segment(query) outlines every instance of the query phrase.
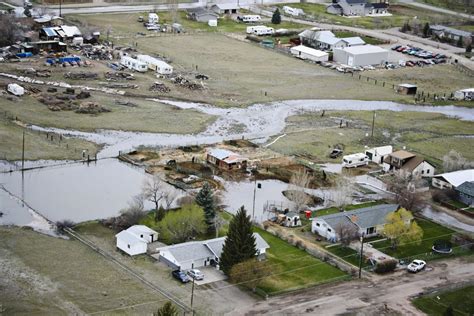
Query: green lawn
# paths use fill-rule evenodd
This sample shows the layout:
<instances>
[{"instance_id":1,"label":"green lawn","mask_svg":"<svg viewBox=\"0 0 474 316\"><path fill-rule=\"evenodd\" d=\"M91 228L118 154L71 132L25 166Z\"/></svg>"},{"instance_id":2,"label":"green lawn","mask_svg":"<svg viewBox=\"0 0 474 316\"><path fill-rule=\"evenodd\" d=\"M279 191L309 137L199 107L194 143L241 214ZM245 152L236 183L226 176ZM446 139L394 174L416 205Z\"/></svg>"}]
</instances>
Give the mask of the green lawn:
<instances>
[{"instance_id":1,"label":"green lawn","mask_svg":"<svg viewBox=\"0 0 474 316\"><path fill-rule=\"evenodd\" d=\"M378 39L374 38L370 36L366 36L355 33L348 31L334 31L336 32L332 32L338 37L344 38L347 37L354 37L358 36L362 38L367 44L375 45L379 45L384 44L384 42Z\"/></svg>"},{"instance_id":2,"label":"green lawn","mask_svg":"<svg viewBox=\"0 0 474 316\"><path fill-rule=\"evenodd\" d=\"M454 311L453 315L474 315L474 286L469 286L467 287L452 291L441 293L434 293L430 295L423 296L414 300L413 303L416 307L428 315L438 316L446 315L445 312L450 305Z\"/></svg>"},{"instance_id":3,"label":"green lawn","mask_svg":"<svg viewBox=\"0 0 474 316\"><path fill-rule=\"evenodd\" d=\"M346 247L342 245L335 245L337 246L328 247L324 248L328 251L334 254L344 260L348 262L357 267L359 266L359 253L356 251L348 247ZM364 260L363 265L361 266L366 267L370 266L369 262L368 262Z\"/></svg>"},{"instance_id":4,"label":"green lawn","mask_svg":"<svg viewBox=\"0 0 474 316\"><path fill-rule=\"evenodd\" d=\"M275 295L282 292L300 289L335 279L342 279L347 275L340 270L315 258L304 251L297 248L259 228L255 227L254 231L260 234L267 242L270 246L266 253L268 263L275 267L273 271L278 271L273 275L264 279L258 288L271 295Z\"/></svg>"},{"instance_id":5,"label":"green lawn","mask_svg":"<svg viewBox=\"0 0 474 316\"><path fill-rule=\"evenodd\" d=\"M402 246L400 246L395 250L391 248L389 240L373 243L374 247L389 255L399 259L404 259L409 260L415 257L419 259L423 258L428 260L446 256L448 255L439 255L431 254L433 244L437 239L450 240L454 231L450 229L428 220L417 218L416 221L423 230L424 233L422 242L418 245L413 243ZM463 252L460 248L456 248L451 255L459 254Z\"/></svg>"}]
</instances>

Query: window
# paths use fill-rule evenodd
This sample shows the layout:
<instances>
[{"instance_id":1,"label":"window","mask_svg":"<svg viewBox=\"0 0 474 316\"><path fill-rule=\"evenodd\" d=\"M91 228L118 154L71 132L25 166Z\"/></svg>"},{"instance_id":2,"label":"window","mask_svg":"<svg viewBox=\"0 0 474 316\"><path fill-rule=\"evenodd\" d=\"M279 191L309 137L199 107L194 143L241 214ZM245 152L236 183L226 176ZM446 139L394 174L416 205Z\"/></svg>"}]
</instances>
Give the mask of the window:
<instances>
[{"instance_id":1,"label":"window","mask_svg":"<svg viewBox=\"0 0 474 316\"><path fill-rule=\"evenodd\" d=\"M328 233L329 232L331 232L333 231L329 228L327 228Z\"/></svg>"},{"instance_id":2,"label":"window","mask_svg":"<svg viewBox=\"0 0 474 316\"><path fill-rule=\"evenodd\" d=\"M424 170L423 169L421 173L424 174Z\"/></svg>"},{"instance_id":3,"label":"window","mask_svg":"<svg viewBox=\"0 0 474 316\"><path fill-rule=\"evenodd\" d=\"M429 168L428 170L427 168L426 173L429 174L430 172Z\"/></svg>"},{"instance_id":4,"label":"window","mask_svg":"<svg viewBox=\"0 0 474 316\"><path fill-rule=\"evenodd\" d=\"M141 234L140 237L143 238L143 234Z\"/></svg>"},{"instance_id":5,"label":"window","mask_svg":"<svg viewBox=\"0 0 474 316\"><path fill-rule=\"evenodd\" d=\"M319 227L320 227L320 223L316 223L316 226Z\"/></svg>"},{"instance_id":6,"label":"window","mask_svg":"<svg viewBox=\"0 0 474 316\"><path fill-rule=\"evenodd\" d=\"M130 244L127 244L128 249L132 248L130 246Z\"/></svg>"}]
</instances>

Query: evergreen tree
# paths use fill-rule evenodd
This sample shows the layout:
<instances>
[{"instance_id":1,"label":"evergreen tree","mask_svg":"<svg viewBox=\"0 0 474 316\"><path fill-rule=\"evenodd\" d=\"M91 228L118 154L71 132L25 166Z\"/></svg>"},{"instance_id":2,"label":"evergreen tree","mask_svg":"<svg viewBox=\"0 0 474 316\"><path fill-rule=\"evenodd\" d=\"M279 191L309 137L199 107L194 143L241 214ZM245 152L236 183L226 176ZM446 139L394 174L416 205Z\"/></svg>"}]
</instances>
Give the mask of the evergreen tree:
<instances>
[{"instance_id":1,"label":"evergreen tree","mask_svg":"<svg viewBox=\"0 0 474 316\"><path fill-rule=\"evenodd\" d=\"M161 221L164 217L166 213L166 211L161 205L155 212L155 221L157 222Z\"/></svg>"},{"instance_id":2,"label":"evergreen tree","mask_svg":"<svg viewBox=\"0 0 474 316\"><path fill-rule=\"evenodd\" d=\"M208 234L215 234L215 225L216 211L214 201L213 193L210 185L206 182L195 198L196 203L204 210L205 220L207 227Z\"/></svg>"},{"instance_id":3,"label":"evergreen tree","mask_svg":"<svg viewBox=\"0 0 474 316\"><path fill-rule=\"evenodd\" d=\"M279 9L277 8L274 12L272 16L271 23L274 24L280 24L281 22L281 15Z\"/></svg>"},{"instance_id":4,"label":"evergreen tree","mask_svg":"<svg viewBox=\"0 0 474 316\"><path fill-rule=\"evenodd\" d=\"M158 310L154 315L159 316L178 316L179 314L176 307L169 301L168 301L160 308Z\"/></svg>"},{"instance_id":5,"label":"evergreen tree","mask_svg":"<svg viewBox=\"0 0 474 316\"><path fill-rule=\"evenodd\" d=\"M460 36L457 42L457 46L459 47L463 47L464 42L463 44L463 38L464 37Z\"/></svg>"},{"instance_id":6,"label":"evergreen tree","mask_svg":"<svg viewBox=\"0 0 474 316\"><path fill-rule=\"evenodd\" d=\"M472 51L472 45L470 42L466 47L466 53L471 53Z\"/></svg>"},{"instance_id":7,"label":"evergreen tree","mask_svg":"<svg viewBox=\"0 0 474 316\"><path fill-rule=\"evenodd\" d=\"M256 240L253 234L251 219L247 214L243 206L242 206L230 223L227 237L224 243L222 254L220 260L220 264L221 268L225 274L229 275L231 269L234 265L250 259L254 258L257 252L256 245Z\"/></svg>"},{"instance_id":8,"label":"evergreen tree","mask_svg":"<svg viewBox=\"0 0 474 316\"><path fill-rule=\"evenodd\" d=\"M430 26L428 22L426 23L425 24L423 30L423 37L428 37L430 34Z\"/></svg>"}]
</instances>

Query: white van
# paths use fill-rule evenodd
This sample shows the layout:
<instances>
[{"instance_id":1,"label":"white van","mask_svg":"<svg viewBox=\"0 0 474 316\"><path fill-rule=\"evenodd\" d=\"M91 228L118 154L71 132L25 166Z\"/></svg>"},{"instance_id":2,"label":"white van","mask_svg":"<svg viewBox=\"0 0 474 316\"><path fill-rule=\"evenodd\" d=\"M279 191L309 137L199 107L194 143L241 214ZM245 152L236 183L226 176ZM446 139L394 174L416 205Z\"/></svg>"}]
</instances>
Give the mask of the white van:
<instances>
[{"instance_id":1,"label":"white van","mask_svg":"<svg viewBox=\"0 0 474 316\"><path fill-rule=\"evenodd\" d=\"M347 168L357 167L359 166L368 165L369 163L369 158L363 153L357 153L355 154L343 156L342 163L342 167Z\"/></svg>"},{"instance_id":2,"label":"white van","mask_svg":"<svg viewBox=\"0 0 474 316\"><path fill-rule=\"evenodd\" d=\"M131 57L127 56L123 56L121 59L121 60L120 64L130 69L140 72L146 72L148 68L147 64Z\"/></svg>"},{"instance_id":3,"label":"white van","mask_svg":"<svg viewBox=\"0 0 474 316\"><path fill-rule=\"evenodd\" d=\"M260 36L267 35L272 35L274 33L274 29L270 27L266 27L262 28L258 28L254 30L253 34Z\"/></svg>"},{"instance_id":4,"label":"white van","mask_svg":"<svg viewBox=\"0 0 474 316\"><path fill-rule=\"evenodd\" d=\"M159 16L155 13L149 13L148 18L148 23L151 24L157 24L159 21Z\"/></svg>"},{"instance_id":5,"label":"white van","mask_svg":"<svg viewBox=\"0 0 474 316\"><path fill-rule=\"evenodd\" d=\"M246 23L253 23L260 22L261 20L261 16L259 15L246 15L242 16L239 16L238 19L243 22Z\"/></svg>"},{"instance_id":6,"label":"white van","mask_svg":"<svg viewBox=\"0 0 474 316\"><path fill-rule=\"evenodd\" d=\"M266 26L262 25L258 25L256 26L248 26L246 29L246 33L249 34L254 34L255 30L261 28L266 28Z\"/></svg>"}]
</instances>

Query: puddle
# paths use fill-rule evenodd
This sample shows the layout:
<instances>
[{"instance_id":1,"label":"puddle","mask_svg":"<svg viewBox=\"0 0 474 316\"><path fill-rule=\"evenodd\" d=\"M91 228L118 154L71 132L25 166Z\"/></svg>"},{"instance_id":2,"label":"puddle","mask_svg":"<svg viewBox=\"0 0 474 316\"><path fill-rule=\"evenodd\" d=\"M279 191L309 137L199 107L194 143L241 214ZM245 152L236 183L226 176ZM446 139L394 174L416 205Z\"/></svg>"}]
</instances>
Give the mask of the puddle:
<instances>
[{"instance_id":1,"label":"puddle","mask_svg":"<svg viewBox=\"0 0 474 316\"><path fill-rule=\"evenodd\" d=\"M464 223L460 221L454 217L446 213L433 210L429 205L422 210L422 215L440 224L449 226L473 233L474 233L474 226Z\"/></svg>"}]
</instances>

